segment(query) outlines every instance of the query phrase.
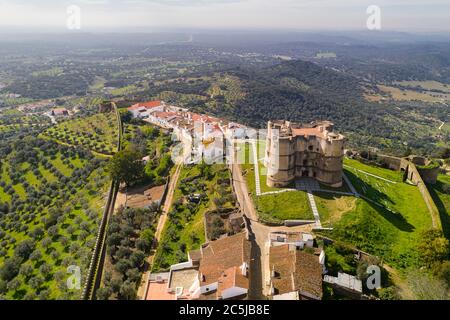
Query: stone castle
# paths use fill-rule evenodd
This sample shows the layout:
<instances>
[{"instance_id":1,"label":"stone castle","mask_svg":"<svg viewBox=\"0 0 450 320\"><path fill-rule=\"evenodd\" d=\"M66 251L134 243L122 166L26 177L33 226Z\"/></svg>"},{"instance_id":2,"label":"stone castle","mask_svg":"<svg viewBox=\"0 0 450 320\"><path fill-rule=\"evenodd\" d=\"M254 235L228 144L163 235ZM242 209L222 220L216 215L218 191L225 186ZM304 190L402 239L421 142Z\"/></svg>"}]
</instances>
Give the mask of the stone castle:
<instances>
[{"instance_id":1,"label":"stone castle","mask_svg":"<svg viewBox=\"0 0 450 320\"><path fill-rule=\"evenodd\" d=\"M300 177L309 177L329 186L334 187L338 187L342 186L344 149L344 144L346 140L344 136L333 132L333 123L328 121L314 122L307 125L302 125L285 121L268 121L268 128L265 155L265 164L267 168L267 185L271 187L286 187Z\"/></svg>"}]
</instances>

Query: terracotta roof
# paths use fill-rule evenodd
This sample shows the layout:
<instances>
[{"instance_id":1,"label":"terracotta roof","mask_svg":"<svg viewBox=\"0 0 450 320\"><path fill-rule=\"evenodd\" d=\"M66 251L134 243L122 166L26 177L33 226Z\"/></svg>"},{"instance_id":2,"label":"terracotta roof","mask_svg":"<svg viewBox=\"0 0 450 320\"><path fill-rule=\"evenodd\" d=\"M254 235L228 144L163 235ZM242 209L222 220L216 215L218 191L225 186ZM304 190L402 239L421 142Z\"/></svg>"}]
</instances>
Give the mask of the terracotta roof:
<instances>
[{"instance_id":1,"label":"terracotta roof","mask_svg":"<svg viewBox=\"0 0 450 320\"><path fill-rule=\"evenodd\" d=\"M321 299L323 294L322 287L322 266L319 262L319 258L315 255L304 252L298 250L296 255L296 259L294 275L294 282L295 290L298 290L300 294L304 293L308 293Z\"/></svg>"},{"instance_id":2,"label":"terracotta roof","mask_svg":"<svg viewBox=\"0 0 450 320\"><path fill-rule=\"evenodd\" d=\"M307 294L312 295L321 299L323 294L322 289L322 266L319 262L319 258L315 254L310 254L300 250L290 249L290 245L284 245L270 247L269 263L271 272L275 272L272 276L272 284L275 290L275 295L297 291L301 294Z\"/></svg>"},{"instance_id":3,"label":"terracotta roof","mask_svg":"<svg viewBox=\"0 0 450 320\"><path fill-rule=\"evenodd\" d=\"M128 108L128 110L135 110L143 107L147 109L149 109L161 106L162 104L162 102L160 101L147 101L149 102L138 103Z\"/></svg>"},{"instance_id":4,"label":"terracotta roof","mask_svg":"<svg viewBox=\"0 0 450 320\"><path fill-rule=\"evenodd\" d=\"M170 118L174 116L177 116L177 113L175 112L155 112L154 111L153 116L157 118L166 119Z\"/></svg>"},{"instance_id":5,"label":"terracotta roof","mask_svg":"<svg viewBox=\"0 0 450 320\"><path fill-rule=\"evenodd\" d=\"M240 268L235 266L225 270L221 275L218 281L217 297L222 297L222 291L230 288L237 287L247 289L249 288L249 281L247 277L243 276Z\"/></svg>"},{"instance_id":6,"label":"terracotta roof","mask_svg":"<svg viewBox=\"0 0 450 320\"><path fill-rule=\"evenodd\" d=\"M53 112L53 113L57 114L61 114L68 113L67 109L63 108L56 108L52 110Z\"/></svg>"},{"instance_id":7,"label":"terracotta roof","mask_svg":"<svg viewBox=\"0 0 450 320\"><path fill-rule=\"evenodd\" d=\"M225 270L235 267L240 267L245 261L249 266L250 262L250 257L251 243L247 240L245 232L213 241L201 248L202 258L199 266L201 286L217 282Z\"/></svg>"}]
</instances>

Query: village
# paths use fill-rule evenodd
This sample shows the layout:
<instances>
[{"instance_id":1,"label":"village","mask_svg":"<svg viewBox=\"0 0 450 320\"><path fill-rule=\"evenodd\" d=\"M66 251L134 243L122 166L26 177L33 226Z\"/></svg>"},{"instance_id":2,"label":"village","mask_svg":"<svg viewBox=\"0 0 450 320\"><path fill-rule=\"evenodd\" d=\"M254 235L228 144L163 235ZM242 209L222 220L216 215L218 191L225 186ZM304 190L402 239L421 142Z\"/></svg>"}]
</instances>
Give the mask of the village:
<instances>
[{"instance_id":1,"label":"village","mask_svg":"<svg viewBox=\"0 0 450 320\"><path fill-rule=\"evenodd\" d=\"M325 263L326 256L323 245L319 246L311 227L319 227L316 221L308 222L297 221L283 226L271 227L258 223L254 208L246 210L252 201L248 198L249 194L244 182L235 176L241 176L236 146L244 140L249 140L253 146L257 139L249 139L250 128L210 116L193 113L186 109L166 104L161 101L142 102L128 108L134 117L172 131L175 138L181 142L181 161L186 164L190 164L201 159L207 159L212 163L216 161L227 163L233 173L232 180L233 189L240 203L238 212L228 217L230 224L235 226L231 233L221 235L218 239L202 244L199 249L189 251L187 261L172 265L166 272L148 273L144 283L141 300L209 300L269 298L275 300L302 300L307 299L320 300L324 297L323 284L327 283L348 297L361 299L363 295L363 283L356 276L340 272L335 275L329 275ZM342 166L343 148L339 147L337 151L341 158L341 175L333 180L342 179ZM311 171L311 180L317 175ZM316 127L323 133L322 127Z\"/></svg>"}]
</instances>

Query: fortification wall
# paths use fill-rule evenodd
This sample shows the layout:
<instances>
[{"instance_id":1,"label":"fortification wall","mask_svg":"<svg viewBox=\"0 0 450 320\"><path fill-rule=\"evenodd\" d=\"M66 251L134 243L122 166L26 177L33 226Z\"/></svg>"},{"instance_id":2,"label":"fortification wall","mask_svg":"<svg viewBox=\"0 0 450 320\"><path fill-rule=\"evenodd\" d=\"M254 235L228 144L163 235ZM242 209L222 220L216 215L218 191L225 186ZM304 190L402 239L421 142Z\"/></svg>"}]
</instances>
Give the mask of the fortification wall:
<instances>
[{"instance_id":1,"label":"fortification wall","mask_svg":"<svg viewBox=\"0 0 450 320\"><path fill-rule=\"evenodd\" d=\"M435 184L437 181L438 176L440 171L440 167L439 166L435 166L437 167L423 168L418 167L417 169L421 176L423 180L427 183L431 184Z\"/></svg>"},{"instance_id":2,"label":"fortification wall","mask_svg":"<svg viewBox=\"0 0 450 320\"><path fill-rule=\"evenodd\" d=\"M412 181L415 185L416 184L426 204L431 216L433 228L437 229L442 230L442 226L439 211L430 194L421 176L414 163L410 162L409 163L407 171L408 179Z\"/></svg>"}]
</instances>

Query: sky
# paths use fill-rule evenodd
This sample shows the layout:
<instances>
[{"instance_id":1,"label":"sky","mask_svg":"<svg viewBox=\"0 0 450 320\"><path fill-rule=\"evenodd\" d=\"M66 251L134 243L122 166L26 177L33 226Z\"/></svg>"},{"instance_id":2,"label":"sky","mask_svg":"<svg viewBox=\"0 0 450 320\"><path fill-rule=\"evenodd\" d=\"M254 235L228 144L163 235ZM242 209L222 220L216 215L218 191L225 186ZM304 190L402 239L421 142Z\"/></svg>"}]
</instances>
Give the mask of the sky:
<instances>
[{"instance_id":1,"label":"sky","mask_svg":"<svg viewBox=\"0 0 450 320\"><path fill-rule=\"evenodd\" d=\"M366 11L369 5L377 5L380 9L381 29L391 31L444 32L450 32L450 0L445 0L0 0L0 32L10 27L48 28L58 30L67 29L67 21L70 17L66 10L71 4L80 7L80 29L103 28L112 29L144 27L149 31L160 28L175 29L179 28L218 29L253 29L276 30L360 30L366 29L366 22L369 16Z\"/></svg>"}]
</instances>

